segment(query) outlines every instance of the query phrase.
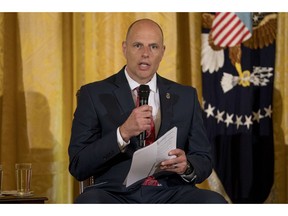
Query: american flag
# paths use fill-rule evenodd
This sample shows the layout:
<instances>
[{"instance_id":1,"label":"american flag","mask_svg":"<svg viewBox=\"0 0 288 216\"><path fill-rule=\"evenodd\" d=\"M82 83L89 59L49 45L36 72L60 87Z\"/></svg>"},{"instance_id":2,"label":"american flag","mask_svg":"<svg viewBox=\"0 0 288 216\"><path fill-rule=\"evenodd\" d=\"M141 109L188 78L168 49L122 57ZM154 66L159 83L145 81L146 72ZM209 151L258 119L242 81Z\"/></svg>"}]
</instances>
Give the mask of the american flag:
<instances>
[{"instance_id":1,"label":"american flag","mask_svg":"<svg viewBox=\"0 0 288 216\"><path fill-rule=\"evenodd\" d=\"M212 38L214 42L215 45L222 47L231 47L235 46L248 39L252 36L252 21L251 14L249 13L244 13L222 12L218 12L220 13L216 13L215 18L212 24Z\"/></svg>"},{"instance_id":2,"label":"american flag","mask_svg":"<svg viewBox=\"0 0 288 216\"><path fill-rule=\"evenodd\" d=\"M203 119L212 147L214 169L232 203L264 203L268 197L274 182L274 139L272 118L273 114L273 96L275 69L275 59L277 24L277 14L241 13L226 13L210 14L206 13L203 17L203 23L212 25L203 25L202 34L202 51L201 56L202 72ZM253 34L250 39L244 42L249 34L243 25L249 23L240 17L247 17L251 20L253 14ZM228 48L216 49L211 46L212 26L217 36L223 38L215 41ZM240 23L239 19L243 22L237 31L241 36L236 40L237 36L231 34L236 27L236 23ZM223 60L222 64L215 67L219 54ZM232 86L226 92L222 84L228 84ZM231 58L234 54L238 56L236 63L233 63ZM205 72L203 65L210 66L209 73ZM237 47L232 47L232 42L239 43ZM223 29L229 26L229 30Z\"/></svg>"}]
</instances>

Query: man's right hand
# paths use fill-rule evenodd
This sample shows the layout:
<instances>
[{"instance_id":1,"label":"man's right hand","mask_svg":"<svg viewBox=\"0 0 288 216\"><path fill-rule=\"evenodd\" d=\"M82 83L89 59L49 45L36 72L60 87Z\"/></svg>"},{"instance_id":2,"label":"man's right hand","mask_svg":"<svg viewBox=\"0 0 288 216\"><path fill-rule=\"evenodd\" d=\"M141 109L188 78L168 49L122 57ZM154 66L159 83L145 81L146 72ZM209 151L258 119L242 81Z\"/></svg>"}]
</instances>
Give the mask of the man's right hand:
<instances>
[{"instance_id":1,"label":"man's right hand","mask_svg":"<svg viewBox=\"0 0 288 216\"><path fill-rule=\"evenodd\" d=\"M139 135L142 132L146 130L150 129L151 122L152 116L152 106L147 105L143 105L134 109L133 109L130 115L124 123L120 126L119 130L122 137L125 142L128 142L131 138L131 137Z\"/></svg>"}]
</instances>

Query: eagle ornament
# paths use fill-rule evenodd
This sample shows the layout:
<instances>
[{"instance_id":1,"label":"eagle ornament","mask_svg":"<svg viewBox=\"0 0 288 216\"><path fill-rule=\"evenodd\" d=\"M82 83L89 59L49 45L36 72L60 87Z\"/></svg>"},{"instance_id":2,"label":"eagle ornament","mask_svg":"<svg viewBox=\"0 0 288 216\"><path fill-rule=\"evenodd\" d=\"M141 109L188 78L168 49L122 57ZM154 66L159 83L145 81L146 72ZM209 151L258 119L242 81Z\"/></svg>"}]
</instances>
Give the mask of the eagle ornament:
<instances>
[{"instance_id":1,"label":"eagle ornament","mask_svg":"<svg viewBox=\"0 0 288 216\"><path fill-rule=\"evenodd\" d=\"M225 93L233 89L237 85L244 87L248 87L252 84L258 86L266 86L273 74L273 67L262 67L254 66L252 72L248 70L243 71L241 63L242 51L242 45L251 49L260 49L271 44L273 44L276 38L277 24L277 13L251 13L251 20L253 24L249 32L249 28L245 29L245 27L238 18L241 13L236 14L231 12L219 13L214 14L208 13L202 13L202 28L210 29L209 33L202 33L202 40L201 59L202 71L212 73L216 72L223 67L225 59L224 54L224 49L229 49L229 58L232 64L235 68L239 76L234 76L228 72L223 72L223 76L221 80L221 86L224 93ZM222 22L222 29L227 28L222 32L219 30L220 22ZM222 34L230 35L226 37L221 37ZM234 35L229 33L233 31L237 32ZM232 23L231 29L226 27ZM224 23L226 19L231 23Z\"/></svg>"}]
</instances>

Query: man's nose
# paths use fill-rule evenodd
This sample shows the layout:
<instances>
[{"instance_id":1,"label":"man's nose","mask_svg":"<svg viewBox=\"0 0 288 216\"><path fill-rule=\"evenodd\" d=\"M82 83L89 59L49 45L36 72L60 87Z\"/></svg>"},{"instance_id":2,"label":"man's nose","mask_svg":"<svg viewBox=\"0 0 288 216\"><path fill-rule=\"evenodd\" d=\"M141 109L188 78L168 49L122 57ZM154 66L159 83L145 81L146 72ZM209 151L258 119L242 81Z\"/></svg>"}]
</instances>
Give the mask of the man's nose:
<instances>
[{"instance_id":1,"label":"man's nose","mask_svg":"<svg viewBox=\"0 0 288 216\"><path fill-rule=\"evenodd\" d=\"M144 45L142 52L143 50L142 55L142 56L146 58L149 57L150 49L150 47L145 47Z\"/></svg>"}]
</instances>

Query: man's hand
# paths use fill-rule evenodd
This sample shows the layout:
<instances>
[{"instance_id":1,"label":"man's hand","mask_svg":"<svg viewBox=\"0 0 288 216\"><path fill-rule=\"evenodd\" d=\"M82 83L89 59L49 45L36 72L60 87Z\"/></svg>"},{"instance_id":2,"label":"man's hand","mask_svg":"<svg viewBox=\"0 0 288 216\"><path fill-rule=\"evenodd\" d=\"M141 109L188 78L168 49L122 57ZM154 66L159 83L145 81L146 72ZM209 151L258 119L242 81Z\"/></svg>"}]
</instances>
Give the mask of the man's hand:
<instances>
[{"instance_id":1,"label":"man's hand","mask_svg":"<svg viewBox=\"0 0 288 216\"><path fill-rule=\"evenodd\" d=\"M120 126L119 130L122 137L125 142L129 141L131 137L139 135L142 132L146 130L150 129L151 122L152 116L152 107L148 105L142 105L142 106L135 108L125 122Z\"/></svg>"},{"instance_id":2,"label":"man's hand","mask_svg":"<svg viewBox=\"0 0 288 216\"><path fill-rule=\"evenodd\" d=\"M170 157L171 156L173 155L176 156L171 159L166 160L162 162L161 161L160 168L164 171L169 171L174 172L178 174L182 174L186 171L187 167L187 160L186 155L184 151L180 149L176 149L172 150L168 153Z\"/></svg>"}]
</instances>

